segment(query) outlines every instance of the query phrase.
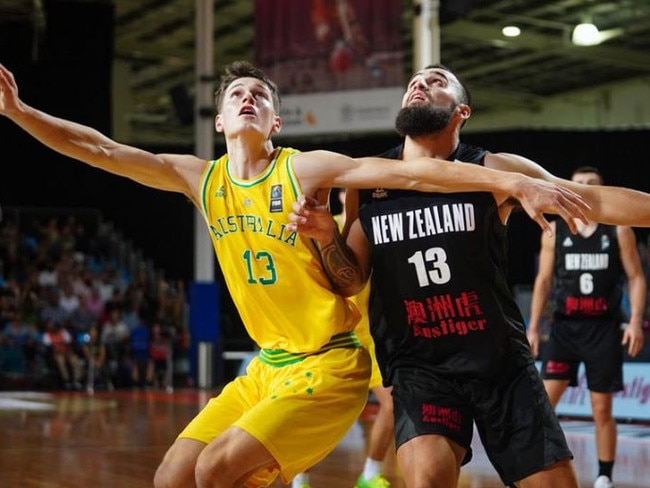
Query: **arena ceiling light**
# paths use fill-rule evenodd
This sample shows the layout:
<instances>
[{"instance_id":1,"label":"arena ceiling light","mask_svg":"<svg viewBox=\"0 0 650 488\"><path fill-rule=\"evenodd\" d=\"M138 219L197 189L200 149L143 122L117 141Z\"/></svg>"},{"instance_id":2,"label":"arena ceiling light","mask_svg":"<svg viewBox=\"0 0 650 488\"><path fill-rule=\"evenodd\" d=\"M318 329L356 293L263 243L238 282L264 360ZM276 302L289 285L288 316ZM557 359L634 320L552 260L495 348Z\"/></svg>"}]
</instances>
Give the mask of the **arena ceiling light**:
<instances>
[{"instance_id":1,"label":"arena ceiling light","mask_svg":"<svg viewBox=\"0 0 650 488\"><path fill-rule=\"evenodd\" d=\"M600 31L598 30L597 26L590 22L584 22L575 26L572 33L572 43L579 46L592 46L600 44L602 40Z\"/></svg>"}]
</instances>

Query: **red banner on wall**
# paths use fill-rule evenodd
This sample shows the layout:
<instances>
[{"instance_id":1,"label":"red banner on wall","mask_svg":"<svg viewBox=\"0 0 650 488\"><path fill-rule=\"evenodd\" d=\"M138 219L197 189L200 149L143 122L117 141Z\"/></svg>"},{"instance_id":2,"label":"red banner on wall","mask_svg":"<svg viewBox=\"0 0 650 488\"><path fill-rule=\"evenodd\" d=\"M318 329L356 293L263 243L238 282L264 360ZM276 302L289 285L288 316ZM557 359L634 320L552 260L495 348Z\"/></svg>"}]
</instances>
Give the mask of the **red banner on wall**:
<instances>
[{"instance_id":1,"label":"red banner on wall","mask_svg":"<svg viewBox=\"0 0 650 488\"><path fill-rule=\"evenodd\" d=\"M263 69L278 85L288 115L291 123L283 129L284 134L391 129L404 82L402 34L402 0L255 0L255 39L256 65ZM355 113L363 113L363 121L350 116ZM351 99L345 92L356 92ZM318 93L318 99L311 98Z\"/></svg>"}]
</instances>

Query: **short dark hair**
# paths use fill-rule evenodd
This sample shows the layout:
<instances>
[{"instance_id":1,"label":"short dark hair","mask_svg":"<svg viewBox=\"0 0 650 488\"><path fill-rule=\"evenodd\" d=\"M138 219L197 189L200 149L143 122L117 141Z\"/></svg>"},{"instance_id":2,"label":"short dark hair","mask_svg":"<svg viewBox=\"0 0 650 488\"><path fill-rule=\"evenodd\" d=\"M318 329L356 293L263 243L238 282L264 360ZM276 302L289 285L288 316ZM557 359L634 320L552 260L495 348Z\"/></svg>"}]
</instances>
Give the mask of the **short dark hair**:
<instances>
[{"instance_id":1,"label":"short dark hair","mask_svg":"<svg viewBox=\"0 0 650 488\"><path fill-rule=\"evenodd\" d=\"M265 72L255 66L247 61L235 61L224 68L220 81L220 85L215 94L215 104L217 112L220 112L225 92L232 82L240 78L247 78L245 77L255 78L263 82L271 91L273 103L276 114L280 113L281 102L277 86L268 76Z\"/></svg>"},{"instance_id":2,"label":"short dark hair","mask_svg":"<svg viewBox=\"0 0 650 488\"><path fill-rule=\"evenodd\" d=\"M465 85L455 73L450 69L444 65L438 63L428 65L423 69L440 69L448 72L454 75L458 81L460 90L460 98L459 102L471 107L471 95L468 89Z\"/></svg>"},{"instance_id":3,"label":"short dark hair","mask_svg":"<svg viewBox=\"0 0 650 488\"><path fill-rule=\"evenodd\" d=\"M572 177L578 174L590 173L594 173L598 175L602 184L604 181L603 175L599 169L593 166L585 165L578 167L572 172Z\"/></svg>"}]
</instances>

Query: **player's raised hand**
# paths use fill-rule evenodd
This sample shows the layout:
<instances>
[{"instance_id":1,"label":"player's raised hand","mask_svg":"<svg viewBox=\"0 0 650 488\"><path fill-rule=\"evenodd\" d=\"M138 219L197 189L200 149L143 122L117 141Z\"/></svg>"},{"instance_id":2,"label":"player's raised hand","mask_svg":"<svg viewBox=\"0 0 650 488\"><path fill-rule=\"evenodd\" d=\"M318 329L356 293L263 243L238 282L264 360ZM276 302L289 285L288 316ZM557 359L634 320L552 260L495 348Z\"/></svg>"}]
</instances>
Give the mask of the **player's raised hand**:
<instances>
[{"instance_id":1,"label":"player's raised hand","mask_svg":"<svg viewBox=\"0 0 650 488\"><path fill-rule=\"evenodd\" d=\"M566 221L572 233L577 233L576 219L588 224L588 220L585 212L590 209L589 204L578 194L557 184L534 178L525 178L518 186L514 195L532 220L538 223L544 232L552 236L553 230L544 214L555 214Z\"/></svg>"}]
</instances>

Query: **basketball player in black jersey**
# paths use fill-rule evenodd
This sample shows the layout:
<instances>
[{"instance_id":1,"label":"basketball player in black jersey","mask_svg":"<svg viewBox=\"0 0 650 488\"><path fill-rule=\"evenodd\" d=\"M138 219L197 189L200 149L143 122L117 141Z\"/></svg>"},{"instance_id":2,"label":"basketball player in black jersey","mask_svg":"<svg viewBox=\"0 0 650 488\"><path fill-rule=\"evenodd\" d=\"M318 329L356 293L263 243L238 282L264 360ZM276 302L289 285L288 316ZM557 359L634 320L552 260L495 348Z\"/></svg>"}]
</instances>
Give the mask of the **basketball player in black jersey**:
<instances>
[{"instance_id":1,"label":"basketball player in black jersey","mask_svg":"<svg viewBox=\"0 0 650 488\"><path fill-rule=\"evenodd\" d=\"M336 246L349 247L365 278L371 274L371 330L385 386L393 386L397 459L407 487L457 487L461 465L470 461L474 421L491 462L507 486L530 487L579 487L570 450L536 368L526 336L523 317L506 282L506 223L517 202L493 193L434 194L379 188L356 195L350 191L346 211L356 211L345 219L353 224L343 232L345 243L326 209L310 198L301 198L294 207L293 227L317 240L322 248ZM383 155L402 160L425 156L464 161L557 182L581 194L590 203L589 218L612 223L647 226L650 222L633 204L640 192L620 187L583 185L556 177L522 156L492 152L460 143L460 129L471 113L469 94L454 74L443 66L434 65L417 72L409 82L396 123L397 130L404 138L403 144Z\"/></svg>"},{"instance_id":2,"label":"basketball player in black jersey","mask_svg":"<svg viewBox=\"0 0 650 488\"><path fill-rule=\"evenodd\" d=\"M638 252L635 233L631 227L604 225L596 222L578 223L578 234L571 233L561 222L553 222L555 236L542 236L538 271L534 285L528 336L534 356L539 355L540 327L549 296L553 296L553 315L549 338L543 353L542 376L546 390L555 408L568 385L577 386L579 363L584 362L595 427L599 469L594 488L612 488L612 470L615 459L617 430L612 411L614 393L623 390L623 345L627 346L628 355L635 357L645 344L642 326L647 296L647 287ZM603 183L601 174L596 167L584 166L573 171L572 180L590 185L599 185ZM631 315L625 317L622 308L622 277L627 279ZM629 324L621 331L622 322Z\"/></svg>"}]
</instances>

